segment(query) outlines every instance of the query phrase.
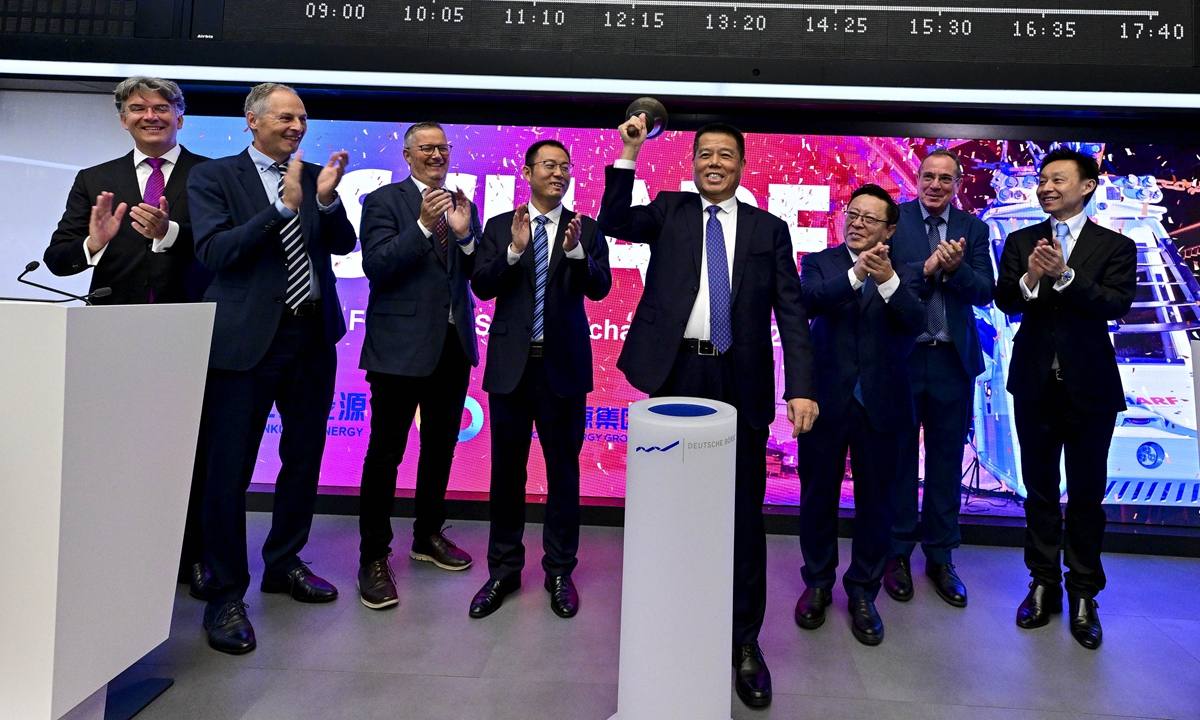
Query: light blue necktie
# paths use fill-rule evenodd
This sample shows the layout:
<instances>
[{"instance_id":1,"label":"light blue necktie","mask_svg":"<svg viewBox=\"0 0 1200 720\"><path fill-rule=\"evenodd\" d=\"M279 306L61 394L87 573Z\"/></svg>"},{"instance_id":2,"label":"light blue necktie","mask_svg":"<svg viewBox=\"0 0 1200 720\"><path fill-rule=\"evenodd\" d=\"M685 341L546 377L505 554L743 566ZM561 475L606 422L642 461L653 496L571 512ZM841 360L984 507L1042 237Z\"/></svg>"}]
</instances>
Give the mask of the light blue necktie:
<instances>
[{"instance_id":1,"label":"light blue necktie","mask_svg":"<svg viewBox=\"0 0 1200 720\"><path fill-rule=\"evenodd\" d=\"M532 331L532 338L535 342L543 337L544 321L544 309L545 287L548 271L548 237L545 225L549 219L544 214L535 218L536 227L534 233L534 255L536 279L535 284L535 304Z\"/></svg>"},{"instance_id":2,"label":"light blue necktie","mask_svg":"<svg viewBox=\"0 0 1200 720\"><path fill-rule=\"evenodd\" d=\"M1065 264L1066 263L1069 255L1068 250L1069 228L1066 222L1058 222L1056 226L1056 237L1060 244Z\"/></svg>"},{"instance_id":3,"label":"light blue necktie","mask_svg":"<svg viewBox=\"0 0 1200 720\"><path fill-rule=\"evenodd\" d=\"M709 289L710 319L710 339L718 353L726 353L732 344L730 309L731 294L725 242L722 225L715 215L722 209L716 205L710 205L707 209L710 215L706 225L705 235Z\"/></svg>"}]
</instances>

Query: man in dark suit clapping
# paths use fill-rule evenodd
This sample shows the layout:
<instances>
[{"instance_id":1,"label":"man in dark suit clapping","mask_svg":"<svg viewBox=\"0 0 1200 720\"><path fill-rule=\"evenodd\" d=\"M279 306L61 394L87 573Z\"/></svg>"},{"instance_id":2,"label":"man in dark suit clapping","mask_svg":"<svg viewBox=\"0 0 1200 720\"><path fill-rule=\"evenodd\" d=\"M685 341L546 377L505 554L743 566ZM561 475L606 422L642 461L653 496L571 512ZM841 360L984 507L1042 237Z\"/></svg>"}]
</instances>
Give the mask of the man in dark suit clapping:
<instances>
[{"instance_id":1,"label":"man in dark suit clapping","mask_svg":"<svg viewBox=\"0 0 1200 720\"><path fill-rule=\"evenodd\" d=\"M492 459L490 498L491 527L488 554L489 579L472 601L469 616L483 618L499 608L505 595L519 587L526 554L522 540L525 518L525 493L531 432L535 423L546 464L547 494L543 535L545 586L550 593L552 610L562 618L573 617L580 601L571 574L576 566L579 537L579 455L584 439L586 394L593 389L591 339L583 298L601 301L611 289L607 242L592 219L563 208L562 199L570 184L572 164L566 148L554 139L534 143L526 152L522 175L531 187L531 202L488 220L471 286L481 299L496 299L483 386L489 395Z\"/></svg>"},{"instance_id":2,"label":"man in dark suit clapping","mask_svg":"<svg viewBox=\"0 0 1200 720\"><path fill-rule=\"evenodd\" d=\"M635 388L655 396L679 395L721 400L737 408L733 650L737 694L747 706L764 707L772 701L771 677L758 643L766 602L766 543L762 507L765 495L766 445L775 415L774 359L770 325L773 311L784 354L784 396L794 435L808 431L818 414L813 376L813 350L789 232L784 221L735 198L745 166L745 142L738 128L720 123L703 126L694 134L693 171L698 193L661 191L648 206L632 207L635 162L646 135L645 119L638 114L621 125L622 157L606 170L606 185L598 220L602 232L617 238L649 245L651 253L644 289L617 365Z\"/></svg>"},{"instance_id":3,"label":"man in dark suit clapping","mask_svg":"<svg viewBox=\"0 0 1200 720\"><path fill-rule=\"evenodd\" d=\"M469 286L481 229L477 208L461 190L452 192L444 188L452 149L440 124L424 121L410 126L404 136L404 154L411 176L373 191L364 200L361 227L363 267L370 284L366 334L359 363L371 387L371 434L363 468L360 496L360 567L357 580L362 604L376 610L397 605L398 595L389 561L393 536L391 521L398 469L417 408L421 408L421 441L416 484L415 515L410 557L453 572L469 567L473 559L443 534L445 496L472 367L479 363L474 327L474 303Z\"/></svg>"},{"instance_id":4,"label":"man in dark suit clapping","mask_svg":"<svg viewBox=\"0 0 1200 720\"><path fill-rule=\"evenodd\" d=\"M849 601L852 634L863 644L879 645L885 629L873 603L880 588L890 545L891 492L896 475L899 434L914 422L907 363L914 339L925 325L920 275L905 265L892 262L887 241L895 231L899 212L895 201L880 186L868 184L854 191L845 213L844 244L803 257L801 279L804 304L813 321L818 398L822 411L811 432L799 438L798 467L801 482L800 543L805 563L801 571L806 588L795 606L795 620L800 627L811 630L823 624L836 574L838 506L849 448L854 484L855 514L851 561L842 579Z\"/></svg>"},{"instance_id":5,"label":"man in dark suit clapping","mask_svg":"<svg viewBox=\"0 0 1200 720\"><path fill-rule=\"evenodd\" d=\"M336 191L348 161L347 152L333 152L325 166L304 163L298 149L308 127L304 103L289 86L266 82L253 88L244 102L247 122L254 139L247 151L200 165L190 176L188 191L193 210L197 255L216 275L204 298L217 306L205 401L208 429L208 474L204 505L205 554L212 576L203 623L211 647L234 655L254 650L257 641L243 602L250 580L246 553L245 498L272 403L277 407L282 426L279 449L281 467L276 481L272 525L262 550L265 566L260 590L269 593L284 593L301 602L326 603L338 597L336 587L311 572L298 556L310 532L336 372L336 343L346 332L330 256L352 253L357 239Z\"/></svg>"},{"instance_id":6,"label":"man in dark suit clapping","mask_svg":"<svg viewBox=\"0 0 1200 720\"><path fill-rule=\"evenodd\" d=\"M1108 324L1129 312L1136 292L1137 249L1134 240L1089 221L1084 211L1098 184L1099 172L1095 158L1063 147L1045 155L1040 166L1037 193L1042 209L1051 216L1045 222L1011 233L1005 241L995 296L996 306L1009 315L1023 315L1014 342L1007 387L1014 400L1014 417L1021 449L1021 470L1028 496L1024 505L1026 518L1025 561L1031 575L1030 591L1017 611L1017 626L1028 629L1047 625L1050 615L1062 611L1062 581L1068 592L1071 634L1084 647L1096 649L1103 639L1095 597L1106 585L1100 554L1107 516L1101 504L1107 480L1107 457L1117 414L1127 407ZM1067 493L1065 545L1060 497L1059 459L1065 454ZM1068 568L1064 579L1060 556Z\"/></svg>"}]
</instances>

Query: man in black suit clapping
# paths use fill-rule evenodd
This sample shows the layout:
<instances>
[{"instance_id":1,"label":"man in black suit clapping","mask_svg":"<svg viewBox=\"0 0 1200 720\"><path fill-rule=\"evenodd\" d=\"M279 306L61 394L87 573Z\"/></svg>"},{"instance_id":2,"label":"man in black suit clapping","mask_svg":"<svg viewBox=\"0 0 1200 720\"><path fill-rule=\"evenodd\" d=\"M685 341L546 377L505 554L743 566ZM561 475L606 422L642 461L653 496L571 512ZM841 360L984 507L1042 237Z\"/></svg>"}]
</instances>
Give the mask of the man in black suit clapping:
<instances>
[{"instance_id":1,"label":"man in black suit clapping","mask_svg":"<svg viewBox=\"0 0 1200 720\"><path fill-rule=\"evenodd\" d=\"M531 202L491 219L485 229L471 286L481 299L496 299L483 386L489 394L492 458L490 501L491 527L488 553L489 579L472 601L469 616L481 619L499 608L505 595L518 588L526 556L522 540L525 518L525 493L531 432L535 423L546 464L547 496L543 536L545 583L554 613L568 619L576 614L580 600L572 578L579 541L579 455L584 439L586 394L593 389L591 341L584 298L599 302L612 288L607 245L594 220L564 208L561 201L570 184L572 164L566 148L554 139L535 142L526 152L522 175L531 187Z\"/></svg>"},{"instance_id":2,"label":"man in black suit clapping","mask_svg":"<svg viewBox=\"0 0 1200 720\"><path fill-rule=\"evenodd\" d=\"M1040 166L1037 194L1048 221L1009 234L1003 250L995 300L997 307L1009 315L1023 315L1014 343L1007 386L1014 399L1014 417L1021 449L1021 469L1027 491L1025 561L1032 578L1029 593L1017 611L1017 626L1028 629L1047 625L1051 614L1062 611L1062 581L1068 590L1071 635L1086 648L1098 648L1103 637L1094 597L1106 586L1100 553L1106 520L1102 502L1107 479L1107 457L1117 414L1127 407L1108 324L1123 317L1131 308L1136 289L1137 247L1132 239L1095 224L1086 218L1085 209L1098 184L1099 172L1095 158L1062 147L1045 155ZM1065 454L1067 494L1065 546L1060 498L1059 458ZM1069 568L1064 579L1059 556Z\"/></svg>"}]
</instances>

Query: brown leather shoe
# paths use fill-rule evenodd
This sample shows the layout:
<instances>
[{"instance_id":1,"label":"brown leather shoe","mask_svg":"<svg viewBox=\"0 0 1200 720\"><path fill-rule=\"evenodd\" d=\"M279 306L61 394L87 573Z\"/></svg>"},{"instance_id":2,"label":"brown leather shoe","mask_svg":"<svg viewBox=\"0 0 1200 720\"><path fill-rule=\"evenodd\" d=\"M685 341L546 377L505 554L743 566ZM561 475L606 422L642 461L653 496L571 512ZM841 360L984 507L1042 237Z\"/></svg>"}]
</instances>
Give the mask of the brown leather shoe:
<instances>
[{"instance_id":1,"label":"brown leather shoe","mask_svg":"<svg viewBox=\"0 0 1200 720\"><path fill-rule=\"evenodd\" d=\"M453 571L464 570L472 565L472 557L465 551L459 548L442 533L438 532L423 539L414 539L410 554L411 559L430 562L440 568Z\"/></svg>"}]
</instances>

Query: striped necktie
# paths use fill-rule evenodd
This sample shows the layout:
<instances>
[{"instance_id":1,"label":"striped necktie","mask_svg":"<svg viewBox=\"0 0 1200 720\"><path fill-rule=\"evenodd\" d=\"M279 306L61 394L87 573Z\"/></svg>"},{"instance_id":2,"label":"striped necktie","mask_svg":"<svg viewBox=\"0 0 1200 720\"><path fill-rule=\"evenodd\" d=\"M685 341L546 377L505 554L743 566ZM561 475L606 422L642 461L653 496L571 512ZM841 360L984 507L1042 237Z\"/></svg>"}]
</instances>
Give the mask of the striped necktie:
<instances>
[{"instance_id":1,"label":"striped necktie","mask_svg":"<svg viewBox=\"0 0 1200 720\"><path fill-rule=\"evenodd\" d=\"M301 229L301 218L298 210L295 215L286 222L280 233L280 237L286 258L287 288L285 294L285 303L292 311L309 298L311 291L310 266ZM289 163L275 163L274 166L279 173L278 194L281 199L284 192L284 181Z\"/></svg>"},{"instance_id":2,"label":"striped necktie","mask_svg":"<svg viewBox=\"0 0 1200 720\"><path fill-rule=\"evenodd\" d=\"M147 158L144 162L153 169L147 181L144 192L143 201L147 204L158 207L165 189L165 177L162 168L166 161L164 158Z\"/></svg>"},{"instance_id":3,"label":"striped necktie","mask_svg":"<svg viewBox=\"0 0 1200 720\"><path fill-rule=\"evenodd\" d=\"M549 245L548 236L545 225L549 220L546 216L540 215L535 218L536 227L534 233L534 257L536 278L535 283L535 304L532 331L532 340L536 341L543 338L544 330L544 307L545 289L548 272Z\"/></svg>"},{"instance_id":4,"label":"striped necktie","mask_svg":"<svg viewBox=\"0 0 1200 720\"><path fill-rule=\"evenodd\" d=\"M709 284L710 340L718 352L723 354L729 350L732 344L731 318L730 311L731 295L727 255L723 227L715 215L722 209L717 205L710 205L707 209L710 216L707 222L705 236L707 259L707 271Z\"/></svg>"}]
</instances>

